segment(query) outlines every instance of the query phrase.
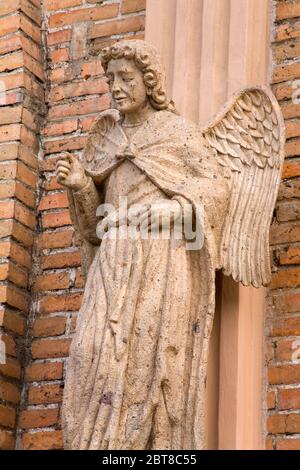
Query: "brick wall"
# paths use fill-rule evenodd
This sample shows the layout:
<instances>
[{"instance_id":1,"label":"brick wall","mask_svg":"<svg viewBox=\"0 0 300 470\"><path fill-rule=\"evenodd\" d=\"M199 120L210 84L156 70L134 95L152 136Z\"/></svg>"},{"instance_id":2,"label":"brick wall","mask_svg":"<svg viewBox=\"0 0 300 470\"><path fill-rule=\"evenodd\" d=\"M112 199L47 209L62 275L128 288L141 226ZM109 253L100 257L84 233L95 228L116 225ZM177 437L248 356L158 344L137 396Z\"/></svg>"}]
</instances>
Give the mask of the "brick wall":
<instances>
[{"instance_id":1,"label":"brick wall","mask_svg":"<svg viewBox=\"0 0 300 470\"><path fill-rule=\"evenodd\" d=\"M80 268L80 254L76 245L68 207L66 192L56 181L54 171L56 161L62 151L69 151L80 158L90 128L99 113L109 106L108 88L98 56L99 51L107 44L122 37L143 38L145 15L145 0L82 1L78 0L43 0L43 25L47 55L46 79L47 83L46 100L48 107L47 121L42 131L42 155L40 161L39 187L37 206L38 222L34 248L34 265L31 292L32 307L28 323L28 336L32 341L27 359L25 379L18 422L18 448L33 449L55 449L63 447L60 423L60 407L62 398L65 367L72 335L76 324L76 317L82 298L82 282Z\"/></svg>"},{"instance_id":2,"label":"brick wall","mask_svg":"<svg viewBox=\"0 0 300 470\"><path fill-rule=\"evenodd\" d=\"M36 199L37 166L39 146L37 137L44 109L44 90L43 86L44 76L42 42L40 28L41 20L39 0L0 0L0 93L0 167L0 338L6 345L6 364L0 364L0 449L14 449L16 420L20 400L21 386L23 378L23 365L26 351L25 325L29 310L29 279L32 265L31 250L33 242L36 219L35 209Z\"/></svg>"},{"instance_id":3,"label":"brick wall","mask_svg":"<svg viewBox=\"0 0 300 470\"><path fill-rule=\"evenodd\" d=\"M300 449L300 156L300 29L300 0L273 2L276 16L274 31L273 56L274 67L273 74L273 87L275 94L281 105L286 124L287 139L286 148L286 157L278 199L271 232L271 243L273 258L273 278L268 297L267 327L268 343L268 388L267 405L268 409L267 426L267 449Z\"/></svg>"}]
</instances>

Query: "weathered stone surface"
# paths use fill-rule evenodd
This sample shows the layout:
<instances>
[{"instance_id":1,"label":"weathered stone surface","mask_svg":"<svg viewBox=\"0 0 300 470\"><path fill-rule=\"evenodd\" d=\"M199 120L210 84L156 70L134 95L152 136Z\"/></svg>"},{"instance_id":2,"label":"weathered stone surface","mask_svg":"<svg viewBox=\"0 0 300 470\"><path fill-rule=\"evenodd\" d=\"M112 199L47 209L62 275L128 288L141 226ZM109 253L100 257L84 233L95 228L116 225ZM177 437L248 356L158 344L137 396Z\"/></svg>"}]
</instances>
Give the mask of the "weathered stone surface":
<instances>
[{"instance_id":1,"label":"weathered stone surface","mask_svg":"<svg viewBox=\"0 0 300 470\"><path fill-rule=\"evenodd\" d=\"M130 40L120 42L103 50L102 62L110 83L114 108L102 113L90 132L82 162L69 154L58 159L56 169L57 181L68 188L69 204L76 233L80 243L84 274L86 278L85 293L69 358L64 394L62 419L65 447L71 449L198 449L205 447L204 403L209 341L214 314L215 270L221 268L236 280L259 288L270 281L270 265L268 247L269 227L277 195L284 156L284 136L282 118L276 101L268 88L251 88L238 93L224 108L217 119L204 130L178 116L166 93L163 70L157 53L147 42ZM202 230L203 241L188 247L189 237L185 230L176 240L175 227L182 218ZM99 214L96 209L104 202L119 211ZM162 237L163 215L171 222L168 237ZM125 197L129 211L122 212L120 196ZM75 278L75 287L80 286L80 278ZM133 237L129 235L129 228L135 228ZM152 238L154 228L160 237ZM39 347L46 340L35 340ZM51 21L61 21L57 14ZM199 219L200 208L205 215Z\"/></svg>"}]
</instances>

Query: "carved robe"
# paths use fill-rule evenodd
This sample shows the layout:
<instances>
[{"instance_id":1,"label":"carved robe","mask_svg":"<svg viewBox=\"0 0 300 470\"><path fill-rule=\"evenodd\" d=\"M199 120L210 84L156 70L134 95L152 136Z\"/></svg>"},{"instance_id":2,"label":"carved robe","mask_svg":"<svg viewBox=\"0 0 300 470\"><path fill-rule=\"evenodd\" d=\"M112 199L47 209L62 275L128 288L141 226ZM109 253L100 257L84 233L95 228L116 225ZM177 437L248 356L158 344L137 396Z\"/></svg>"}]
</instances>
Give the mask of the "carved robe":
<instances>
[{"instance_id":1,"label":"carved robe","mask_svg":"<svg viewBox=\"0 0 300 470\"><path fill-rule=\"evenodd\" d=\"M220 267L218 249L229 196L229 188L227 180L195 125L168 111L160 111L154 113L136 132L129 141L119 122L105 113L100 117L98 130L88 144L84 163L87 174L92 177L86 187L70 196L75 228L81 233L85 250L93 259L88 270L84 296L70 353L64 392L63 417L65 447L71 449L200 449L205 447L204 416L206 369L208 346L215 306L215 270ZM102 201L118 206L119 196L127 196L129 206L138 203L151 203L164 199L176 198L182 206L187 201L195 208L201 203L204 207L204 245L201 250L187 251L185 240L141 239L112 239L106 234L100 243L96 236L96 208Z\"/></svg>"}]
</instances>

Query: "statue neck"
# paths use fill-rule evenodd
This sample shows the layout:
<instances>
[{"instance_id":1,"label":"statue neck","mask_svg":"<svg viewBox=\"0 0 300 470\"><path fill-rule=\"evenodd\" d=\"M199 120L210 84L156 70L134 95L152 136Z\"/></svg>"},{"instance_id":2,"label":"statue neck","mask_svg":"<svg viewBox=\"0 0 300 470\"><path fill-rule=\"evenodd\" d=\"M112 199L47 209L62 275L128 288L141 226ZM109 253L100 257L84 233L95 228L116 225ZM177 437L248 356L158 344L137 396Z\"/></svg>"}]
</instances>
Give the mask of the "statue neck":
<instances>
[{"instance_id":1,"label":"statue neck","mask_svg":"<svg viewBox=\"0 0 300 470\"><path fill-rule=\"evenodd\" d=\"M135 112L133 113L125 114L122 124L125 127L138 127L138 126L143 124L152 114L156 112L154 108L151 106L149 102L147 102L144 106Z\"/></svg>"}]
</instances>

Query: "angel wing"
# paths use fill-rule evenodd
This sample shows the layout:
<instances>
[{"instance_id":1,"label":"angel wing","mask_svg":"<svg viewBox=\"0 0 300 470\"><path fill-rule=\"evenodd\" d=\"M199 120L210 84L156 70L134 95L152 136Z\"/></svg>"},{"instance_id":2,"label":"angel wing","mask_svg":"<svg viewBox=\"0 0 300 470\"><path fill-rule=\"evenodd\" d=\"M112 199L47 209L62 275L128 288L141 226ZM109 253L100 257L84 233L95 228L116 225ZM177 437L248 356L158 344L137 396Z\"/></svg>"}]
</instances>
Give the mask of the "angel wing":
<instances>
[{"instance_id":1,"label":"angel wing","mask_svg":"<svg viewBox=\"0 0 300 470\"><path fill-rule=\"evenodd\" d=\"M228 213L223 227L220 248L220 255L221 267L226 275L232 275L233 279L241 282L246 286L251 284L255 287L266 285L270 282L271 272L269 250L269 230L277 196L284 157L284 148L285 140L284 123L280 108L274 96L268 87L252 87L241 91L230 100L207 128L202 131L204 138L213 151L218 162L224 168L225 176L231 179L231 189Z\"/></svg>"}]
</instances>

